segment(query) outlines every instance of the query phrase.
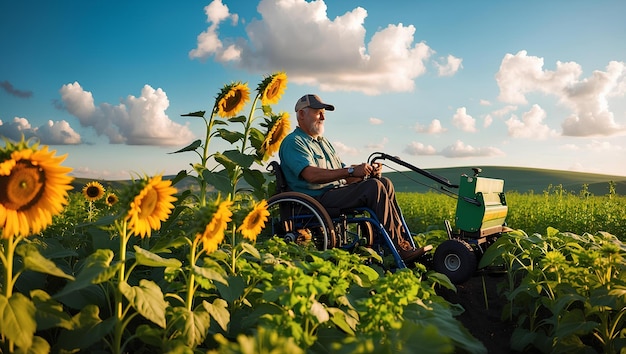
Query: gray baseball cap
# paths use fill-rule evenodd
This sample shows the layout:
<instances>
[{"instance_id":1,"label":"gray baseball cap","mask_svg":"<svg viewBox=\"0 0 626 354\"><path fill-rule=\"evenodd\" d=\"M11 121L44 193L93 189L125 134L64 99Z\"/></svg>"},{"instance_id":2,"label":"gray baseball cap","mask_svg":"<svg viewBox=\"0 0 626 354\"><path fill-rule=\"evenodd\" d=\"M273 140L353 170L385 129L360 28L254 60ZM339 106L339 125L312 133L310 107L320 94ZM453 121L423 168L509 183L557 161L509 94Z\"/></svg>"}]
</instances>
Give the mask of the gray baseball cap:
<instances>
[{"instance_id":1,"label":"gray baseball cap","mask_svg":"<svg viewBox=\"0 0 626 354\"><path fill-rule=\"evenodd\" d=\"M319 109L325 109L330 111L334 111L334 106L329 104L324 103L317 95L312 94L308 94L301 97L297 102L295 106L295 111L297 112L302 109L308 107Z\"/></svg>"}]
</instances>

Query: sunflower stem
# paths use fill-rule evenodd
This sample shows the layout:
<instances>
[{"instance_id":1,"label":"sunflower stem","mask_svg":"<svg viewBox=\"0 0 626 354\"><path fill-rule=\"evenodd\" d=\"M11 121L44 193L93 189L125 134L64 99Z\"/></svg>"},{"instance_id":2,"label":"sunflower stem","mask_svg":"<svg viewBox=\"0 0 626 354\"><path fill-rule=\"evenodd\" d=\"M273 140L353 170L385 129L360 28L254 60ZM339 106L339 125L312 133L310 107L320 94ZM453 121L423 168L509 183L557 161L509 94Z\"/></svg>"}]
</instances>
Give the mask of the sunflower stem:
<instances>
[{"instance_id":1,"label":"sunflower stem","mask_svg":"<svg viewBox=\"0 0 626 354\"><path fill-rule=\"evenodd\" d=\"M193 304L195 284L195 277L193 268L196 263L196 250L198 246L198 237L193 242L192 246L190 248L190 255L189 257L191 270L190 268L189 276L187 279L187 294L185 302L186 307L187 311L191 312L193 308Z\"/></svg>"},{"instance_id":2,"label":"sunflower stem","mask_svg":"<svg viewBox=\"0 0 626 354\"><path fill-rule=\"evenodd\" d=\"M245 154L246 147L252 125L252 123L255 119L254 114L255 109L256 111L256 105L261 95L260 91L255 97L253 102L251 106L249 115L245 125L244 134L242 141L241 150L240 149L241 154ZM232 179L232 190L231 199L235 200L236 191L238 182L240 178L241 167L237 165L235 168Z\"/></svg>"},{"instance_id":3,"label":"sunflower stem","mask_svg":"<svg viewBox=\"0 0 626 354\"><path fill-rule=\"evenodd\" d=\"M115 323L113 345L112 350L114 354L119 354L121 351L122 338L125 327L125 324L123 320L124 316L123 301L123 297L119 285L125 281L125 271L126 249L129 238L127 227L127 222L125 219L120 226L119 222L116 222L120 236L119 260L120 266L118 273L118 279L117 284L114 284L114 290L115 312L116 319Z\"/></svg>"}]
</instances>

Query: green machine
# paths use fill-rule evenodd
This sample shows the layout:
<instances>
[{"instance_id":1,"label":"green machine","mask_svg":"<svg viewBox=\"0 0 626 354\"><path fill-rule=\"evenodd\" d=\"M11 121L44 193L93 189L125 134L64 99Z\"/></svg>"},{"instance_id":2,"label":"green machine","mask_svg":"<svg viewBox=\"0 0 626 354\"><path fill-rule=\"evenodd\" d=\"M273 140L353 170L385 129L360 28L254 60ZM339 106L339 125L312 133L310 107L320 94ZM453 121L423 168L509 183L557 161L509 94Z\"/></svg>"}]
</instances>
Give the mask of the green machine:
<instances>
[{"instance_id":1,"label":"green machine","mask_svg":"<svg viewBox=\"0 0 626 354\"><path fill-rule=\"evenodd\" d=\"M379 160L390 160L436 182L440 185L437 190L457 199L454 230L449 220L444 221L449 240L443 242L436 247L432 261L432 265L435 270L448 276L453 283L460 284L466 281L476 272L478 262L488 247L492 244L504 233L512 231L506 224L508 208L504 191L504 180L480 176L481 168L473 168L473 175L462 174L460 178L459 184L454 184L445 178L419 168L396 157L381 153L375 153L370 156L370 161L375 162ZM452 191L458 189L458 192Z\"/></svg>"}]
</instances>

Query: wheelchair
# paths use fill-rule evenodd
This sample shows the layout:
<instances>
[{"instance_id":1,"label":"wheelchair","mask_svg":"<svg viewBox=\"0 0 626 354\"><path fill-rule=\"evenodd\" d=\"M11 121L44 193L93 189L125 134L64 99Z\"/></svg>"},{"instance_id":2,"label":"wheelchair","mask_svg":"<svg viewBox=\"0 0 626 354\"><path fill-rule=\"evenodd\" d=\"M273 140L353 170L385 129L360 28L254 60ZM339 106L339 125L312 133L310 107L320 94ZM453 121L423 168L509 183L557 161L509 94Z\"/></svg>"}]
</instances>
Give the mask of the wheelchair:
<instances>
[{"instance_id":1,"label":"wheelchair","mask_svg":"<svg viewBox=\"0 0 626 354\"><path fill-rule=\"evenodd\" d=\"M406 264L399 254L390 236L372 210L365 207L345 209L326 208L310 195L290 190L278 161L272 161L266 169L275 177L275 192L267 201L270 214L268 224L259 239L278 237L286 241L305 246L312 246L321 251L334 248L339 248L351 251L359 246L370 247L383 257L391 255L396 268L410 267L415 264ZM433 255L428 251L416 261L448 276L453 283L460 284L468 280L476 271L479 258L490 245L504 232L509 231L504 222L507 212L506 200L502 191L504 180L478 177L479 169L474 169L474 176L461 175L461 185L454 184L446 179L414 166L396 157L377 152L369 156L368 163L372 164L380 160L389 160L420 174L442 185L440 191L458 198L456 224L462 228L454 233L448 220L444 222L449 239L440 244ZM415 243L403 216L403 237L415 248ZM447 188L460 188L459 194L455 194Z\"/></svg>"},{"instance_id":2,"label":"wheelchair","mask_svg":"<svg viewBox=\"0 0 626 354\"><path fill-rule=\"evenodd\" d=\"M319 203L315 198L303 193L291 191L287 184L280 165L277 161L272 161L267 168L270 174L274 176L276 185L275 192L267 201L269 214L269 229L266 235L279 237L286 241L302 245L312 245L317 249L322 251L333 248L339 248L351 251L360 246L371 248L382 256L391 255L396 268L405 268L412 265L404 262L397 250L389 234L384 228L378 218L372 210L366 207L350 208L346 209L326 208ZM406 222L402 219L404 232L403 237L415 248L415 243L409 232ZM416 261L423 263L428 261L429 254L427 253Z\"/></svg>"}]
</instances>

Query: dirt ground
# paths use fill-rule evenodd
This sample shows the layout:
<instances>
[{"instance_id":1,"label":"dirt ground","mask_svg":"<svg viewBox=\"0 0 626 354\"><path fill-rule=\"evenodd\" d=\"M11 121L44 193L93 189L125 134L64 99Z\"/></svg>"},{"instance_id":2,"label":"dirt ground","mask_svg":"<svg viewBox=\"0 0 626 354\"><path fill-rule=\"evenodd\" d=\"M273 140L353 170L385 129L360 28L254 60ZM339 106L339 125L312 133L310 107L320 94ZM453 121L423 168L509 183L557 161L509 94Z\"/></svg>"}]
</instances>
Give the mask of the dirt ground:
<instances>
[{"instance_id":1,"label":"dirt ground","mask_svg":"<svg viewBox=\"0 0 626 354\"><path fill-rule=\"evenodd\" d=\"M503 274L485 273L478 273L465 283L457 286L457 293L449 290L441 290L437 292L449 302L460 304L466 311L456 318L462 322L472 335L483 343L487 349L489 353L511 353L510 344L510 340L514 327L514 323L502 320L501 316L503 308L506 303L506 299L499 295L497 291L497 284L505 279ZM485 299L485 290L486 292L486 302Z\"/></svg>"}]
</instances>

